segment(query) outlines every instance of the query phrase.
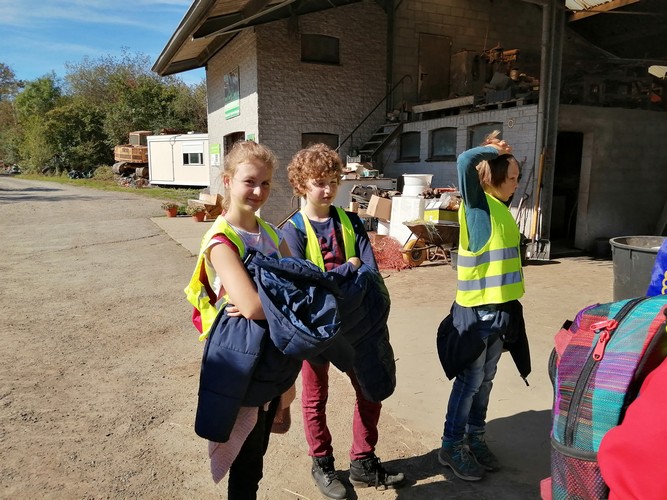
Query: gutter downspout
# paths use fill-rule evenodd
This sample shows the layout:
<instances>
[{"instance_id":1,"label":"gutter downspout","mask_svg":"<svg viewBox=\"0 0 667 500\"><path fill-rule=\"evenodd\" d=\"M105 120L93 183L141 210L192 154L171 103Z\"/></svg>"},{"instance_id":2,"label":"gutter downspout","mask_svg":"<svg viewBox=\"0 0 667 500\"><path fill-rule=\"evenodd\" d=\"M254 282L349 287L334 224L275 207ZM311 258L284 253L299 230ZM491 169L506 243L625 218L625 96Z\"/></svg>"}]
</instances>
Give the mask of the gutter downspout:
<instances>
[{"instance_id":1,"label":"gutter downspout","mask_svg":"<svg viewBox=\"0 0 667 500\"><path fill-rule=\"evenodd\" d=\"M393 66L394 44L395 9L394 0L385 0L387 15L387 43L386 51L387 55L386 62L386 90L385 94L389 94L389 96L386 102L386 114L390 113L394 108L394 100L393 93L390 94L392 87L393 89Z\"/></svg>"}]
</instances>

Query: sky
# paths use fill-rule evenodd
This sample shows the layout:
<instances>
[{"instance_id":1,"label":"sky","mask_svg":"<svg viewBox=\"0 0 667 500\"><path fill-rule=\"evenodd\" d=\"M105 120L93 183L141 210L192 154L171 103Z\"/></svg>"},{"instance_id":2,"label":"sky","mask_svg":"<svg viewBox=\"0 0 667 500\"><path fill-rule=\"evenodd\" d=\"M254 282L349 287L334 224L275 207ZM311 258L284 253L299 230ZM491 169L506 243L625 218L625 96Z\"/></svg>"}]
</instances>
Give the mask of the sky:
<instances>
[{"instance_id":1,"label":"sky","mask_svg":"<svg viewBox=\"0 0 667 500\"><path fill-rule=\"evenodd\" d=\"M85 56L94 61L103 56L120 57L124 49L131 55L140 53L148 56L152 67L191 5L193 0L0 0L0 62L12 68L17 79L31 81L54 71L60 79L66 75L66 63L79 64ZM197 83L205 78L204 69L197 69L176 75L189 84Z\"/></svg>"}]
</instances>

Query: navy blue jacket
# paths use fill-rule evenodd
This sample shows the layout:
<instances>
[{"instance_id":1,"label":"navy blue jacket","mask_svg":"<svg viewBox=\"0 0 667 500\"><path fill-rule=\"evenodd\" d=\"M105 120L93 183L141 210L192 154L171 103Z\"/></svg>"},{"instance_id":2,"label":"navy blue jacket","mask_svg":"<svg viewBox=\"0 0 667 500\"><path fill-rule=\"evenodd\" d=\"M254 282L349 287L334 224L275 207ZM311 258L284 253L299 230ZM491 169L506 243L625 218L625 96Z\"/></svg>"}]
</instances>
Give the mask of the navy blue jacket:
<instances>
[{"instance_id":1,"label":"navy blue jacket","mask_svg":"<svg viewBox=\"0 0 667 500\"><path fill-rule=\"evenodd\" d=\"M272 259L251 251L245 263L258 291L267 320L254 321L239 317L229 317L222 309L212 326L203 354L195 428L196 434L213 441L224 442L228 439L240 406L261 406L283 393L295 382L304 359L314 360L327 353L347 369L354 367L363 390L375 399L389 397L395 386L395 367L386 329L386 319L389 308L388 294L379 274L370 268L359 270L352 279L344 280L339 274L322 272L315 264L295 258ZM360 323L368 327L366 335L344 336L352 331L359 331ZM367 310L368 306L378 309L373 315ZM356 302L347 301L344 297L354 297Z\"/></svg>"}]
</instances>

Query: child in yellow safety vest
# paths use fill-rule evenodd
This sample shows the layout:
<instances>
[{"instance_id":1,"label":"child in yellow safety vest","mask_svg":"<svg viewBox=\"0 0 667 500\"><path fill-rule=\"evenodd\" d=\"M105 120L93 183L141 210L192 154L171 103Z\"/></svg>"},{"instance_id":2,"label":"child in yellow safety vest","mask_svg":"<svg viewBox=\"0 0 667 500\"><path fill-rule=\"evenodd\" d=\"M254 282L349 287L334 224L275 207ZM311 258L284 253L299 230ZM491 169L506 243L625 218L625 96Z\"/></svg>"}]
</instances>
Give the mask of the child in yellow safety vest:
<instances>
[{"instance_id":1,"label":"child in yellow safety vest","mask_svg":"<svg viewBox=\"0 0 667 500\"><path fill-rule=\"evenodd\" d=\"M242 141L235 144L225 157L222 179L225 190L224 211L203 238L197 265L185 293L195 309L193 320L205 339L218 311L224 307L227 315L256 320L265 320L265 314L255 286L248 274L242 260L248 249L254 249L268 256L280 257L289 256L289 250L278 229L254 215L266 202L270 193L273 173L278 161L275 156L267 147L251 141ZM280 402L278 398L260 407L241 407L229 440L224 443L209 442L209 453L213 478L217 484L229 470L228 499L255 499L263 468L263 456L266 451L273 421Z\"/></svg>"},{"instance_id":2,"label":"child in yellow safety vest","mask_svg":"<svg viewBox=\"0 0 667 500\"><path fill-rule=\"evenodd\" d=\"M333 206L342 173L342 161L336 152L323 144L316 144L300 151L293 157L288 167L288 175L296 196L305 197L305 206L282 229L293 256L311 261L323 270L336 272L345 276L357 272L362 263L377 269L375 258L363 224L357 215ZM328 384L329 362L318 364L303 360L301 373L302 379L302 408L305 432L312 461L311 473L320 491L329 498L342 499L347 497L346 489L337 476L334 464L332 438L326 422L326 406L329 388ZM356 396L353 425L353 441L350 453L350 482L357 487L397 488L404 483L404 474L387 472L374 453L378 437L378 422L382 403L370 401L364 397L354 372L350 370L347 374L355 390Z\"/></svg>"}]
</instances>

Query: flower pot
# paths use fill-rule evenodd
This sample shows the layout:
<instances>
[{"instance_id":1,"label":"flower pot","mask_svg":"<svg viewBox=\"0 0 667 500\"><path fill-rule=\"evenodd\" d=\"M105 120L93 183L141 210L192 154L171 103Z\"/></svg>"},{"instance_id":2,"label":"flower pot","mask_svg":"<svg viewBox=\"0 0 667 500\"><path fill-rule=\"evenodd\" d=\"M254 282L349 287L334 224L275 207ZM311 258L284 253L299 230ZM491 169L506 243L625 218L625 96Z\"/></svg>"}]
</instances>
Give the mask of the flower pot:
<instances>
[{"instance_id":1,"label":"flower pot","mask_svg":"<svg viewBox=\"0 0 667 500\"><path fill-rule=\"evenodd\" d=\"M179 207L174 207L165 210L167 217L175 217L177 216L178 208Z\"/></svg>"},{"instance_id":2,"label":"flower pot","mask_svg":"<svg viewBox=\"0 0 667 500\"><path fill-rule=\"evenodd\" d=\"M197 222L203 222L206 214L205 213L203 210L202 212L198 212L192 215L193 220Z\"/></svg>"}]
</instances>

